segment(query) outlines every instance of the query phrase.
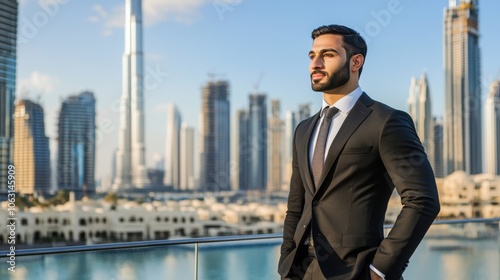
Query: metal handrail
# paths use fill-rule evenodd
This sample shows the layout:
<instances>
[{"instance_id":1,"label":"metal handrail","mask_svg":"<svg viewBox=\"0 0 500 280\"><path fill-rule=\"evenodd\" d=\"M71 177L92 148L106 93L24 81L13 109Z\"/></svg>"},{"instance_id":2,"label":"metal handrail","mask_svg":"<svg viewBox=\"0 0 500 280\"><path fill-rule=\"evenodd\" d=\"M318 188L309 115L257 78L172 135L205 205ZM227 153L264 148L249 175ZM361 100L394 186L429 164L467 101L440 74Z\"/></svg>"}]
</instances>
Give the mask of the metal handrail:
<instances>
[{"instance_id":1,"label":"metal handrail","mask_svg":"<svg viewBox=\"0 0 500 280\"><path fill-rule=\"evenodd\" d=\"M458 219L446 220L438 220L434 221L433 225L450 224L455 224L474 223L491 223L500 222L500 217L496 218L476 218L464 219L456 220Z\"/></svg>"},{"instance_id":2,"label":"metal handrail","mask_svg":"<svg viewBox=\"0 0 500 280\"><path fill-rule=\"evenodd\" d=\"M22 249L15 251L16 257L23 256L43 255L52 254L73 253L95 251L141 248L148 247L182 245L190 245L208 243L247 241L256 240L275 239L282 238L282 233L276 233L274 234L240 235L232 236L191 238L171 240L162 240L140 241L100 244L91 245L65 246L44 248ZM434 225L453 224L478 223L491 223L500 222L500 217L498 218L479 218L455 220L438 220L433 223ZM0 253L0 258L7 258L8 250L2 250ZM384 225L384 229L389 229L393 227L392 223L391 225Z\"/></svg>"},{"instance_id":3,"label":"metal handrail","mask_svg":"<svg viewBox=\"0 0 500 280\"><path fill-rule=\"evenodd\" d=\"M124 242L88 245L66 246L43 248L24 249L16 250L16 256L21 256L44 255L49 254L70 253L107 250L128 249L148 247L182 245L187 245L205 243L228 242L270 239L277 238L281 238L283 234L277 233L275 234L241 235L219 237L211 237L191 238L170 240L160 240L138 241ZM0 251L0 258L6 257L9 252L6 250L4 251Z\"/></svg>"}]
</instances>

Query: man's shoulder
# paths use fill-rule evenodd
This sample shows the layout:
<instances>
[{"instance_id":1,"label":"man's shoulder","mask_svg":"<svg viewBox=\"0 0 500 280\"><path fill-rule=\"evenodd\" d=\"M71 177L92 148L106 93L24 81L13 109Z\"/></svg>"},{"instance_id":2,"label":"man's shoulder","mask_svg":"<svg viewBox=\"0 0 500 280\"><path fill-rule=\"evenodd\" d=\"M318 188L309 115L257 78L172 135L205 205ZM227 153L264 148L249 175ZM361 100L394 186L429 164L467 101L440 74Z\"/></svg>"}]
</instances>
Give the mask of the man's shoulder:
<instances>
[{"instance_id":1,"label":"man's shoulder","mask_svg":"<svg viewBox=\"0 0 500 280\"><path fill-rule=\"evenodd\" d=\"M366 98L362 100L368 100L368 102L366 101L363 102L370 103L370 107L375 115L382 116L380 117L385 117L396 114L397 115L401 114L406 115L407 113L405 112L388 105L385 103L375 100L370 97L365 93Z\"/></svg>"}]
</instances>

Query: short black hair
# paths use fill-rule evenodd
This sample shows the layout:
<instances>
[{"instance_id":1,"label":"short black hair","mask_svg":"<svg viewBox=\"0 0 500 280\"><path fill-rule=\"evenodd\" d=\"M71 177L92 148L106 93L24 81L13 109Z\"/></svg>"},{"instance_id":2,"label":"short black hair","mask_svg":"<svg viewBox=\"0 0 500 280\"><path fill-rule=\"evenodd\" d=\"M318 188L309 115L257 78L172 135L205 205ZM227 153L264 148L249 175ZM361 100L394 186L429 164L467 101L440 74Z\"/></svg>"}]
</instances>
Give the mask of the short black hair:
<instances>
[{"instance_id":1,"label":"short black hair","mask_svg":"<svg viewBox=\"0 0 500 280\"><path fill-rule=\"evenodd\" d=\"M313 40L322 35L327 34L342 35L344 44L342 45L346 50L347 57L349 58L357 54L361 54L365 59L367 52L367 45L365 41L361 35L356 31L346 26L338 25L332 24L334 25L329 25L321 26L313 30L311 36ZM362 70L363 66L359 70L359 75L361 75Z\"/></svg>"}]
</instances>

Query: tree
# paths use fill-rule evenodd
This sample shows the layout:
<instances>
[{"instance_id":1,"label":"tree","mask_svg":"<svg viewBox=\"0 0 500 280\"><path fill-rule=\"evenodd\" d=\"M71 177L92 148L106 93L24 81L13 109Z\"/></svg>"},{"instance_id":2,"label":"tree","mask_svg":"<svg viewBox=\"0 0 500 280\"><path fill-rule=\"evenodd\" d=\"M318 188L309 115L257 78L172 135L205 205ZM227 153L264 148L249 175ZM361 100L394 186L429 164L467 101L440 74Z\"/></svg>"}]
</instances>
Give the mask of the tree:
<instances>
[{"instance_id":1,"label":"tree","mask_svg":"<svg viewBox=\"0 0 500 280\"><path fill-rule=\"evenodd\" d=\"M112 205L116 206L116 205L118 202L118 195L115 195L117 194L113 192L109 192L104 198L104 202L105 201L112 204Z\"/></svg>"}]
</instances>

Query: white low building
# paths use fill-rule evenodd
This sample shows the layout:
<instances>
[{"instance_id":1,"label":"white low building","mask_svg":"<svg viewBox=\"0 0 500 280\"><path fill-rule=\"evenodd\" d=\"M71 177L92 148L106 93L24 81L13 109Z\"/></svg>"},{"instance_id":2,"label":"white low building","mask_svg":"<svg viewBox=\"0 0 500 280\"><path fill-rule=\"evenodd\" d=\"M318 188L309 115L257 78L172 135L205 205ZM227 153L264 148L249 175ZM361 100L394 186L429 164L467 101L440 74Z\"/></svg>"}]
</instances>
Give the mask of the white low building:
<instances>
[{"instance_id":1,"label":"white low building","mask_svg":"<svg viewBox=\"0 0 500 280\"><path fill-rule=\"evenodd\" d=\"M242 204L220 203L210 199L203 201L195 199L190 200L144 203L140 204L129 201L120 201L114 206L106 202L86 199L75 201L72 194L69 203L48 208L33 207L22 211L16 210L16 243L23 243L27 244L53 242L72 242L83 243L132 241L207 236L234 234L253 234L281 232L283 227L284 210L283 205L272 206L259 203ZM4 224L7 219L7 203L3 202L1 206L0 217L0 244L6 244L10 231Z\"/></svg>"},{"instance_id":2,"label":"white low building","mask_svg":"<svg viewBox=\"0 0 500 280\"><path fill-rule=\"evenodd\" d=\"M439 216L445 218L487 218L500 217L500 176L494 176L487 174L469 175L462 171L457 171L444 178L439 185L439 193L441 205L441 210Z\"/></svg>"}]
</instances>

